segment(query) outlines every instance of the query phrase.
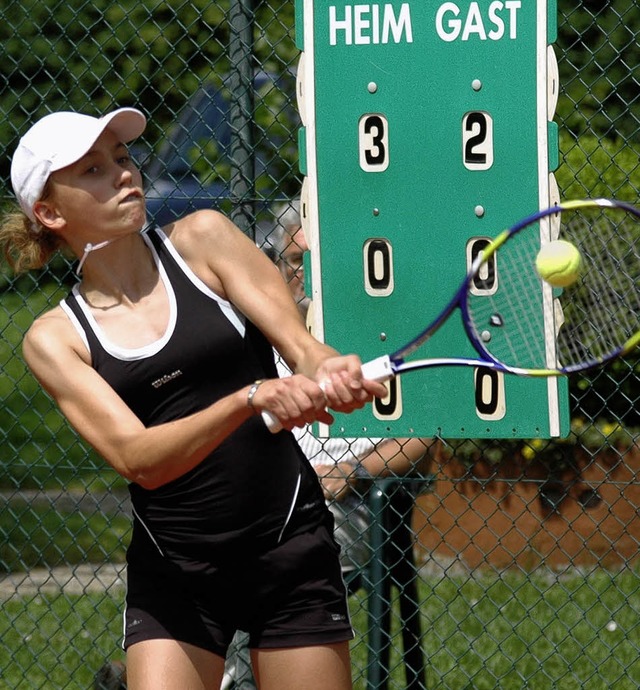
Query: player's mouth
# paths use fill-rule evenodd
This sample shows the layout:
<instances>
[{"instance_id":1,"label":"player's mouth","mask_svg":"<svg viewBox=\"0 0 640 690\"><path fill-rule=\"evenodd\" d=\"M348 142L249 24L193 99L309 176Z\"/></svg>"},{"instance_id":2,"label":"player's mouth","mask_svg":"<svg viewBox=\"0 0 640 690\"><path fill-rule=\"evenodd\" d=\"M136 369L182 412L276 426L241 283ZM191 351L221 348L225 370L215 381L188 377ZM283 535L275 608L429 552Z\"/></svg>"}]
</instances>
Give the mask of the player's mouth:
<instances>
[{"instance_id":1,"label":"player's mouth","mask_svg":"<svg viewBox=\"0 0 640 690\"><path fill-rule=\"evenodd\" d=\"M121 199L120 204L129 203L141 200L143 197L142 193L138 190L133 190Z\"/></svg>"}]
</instances>

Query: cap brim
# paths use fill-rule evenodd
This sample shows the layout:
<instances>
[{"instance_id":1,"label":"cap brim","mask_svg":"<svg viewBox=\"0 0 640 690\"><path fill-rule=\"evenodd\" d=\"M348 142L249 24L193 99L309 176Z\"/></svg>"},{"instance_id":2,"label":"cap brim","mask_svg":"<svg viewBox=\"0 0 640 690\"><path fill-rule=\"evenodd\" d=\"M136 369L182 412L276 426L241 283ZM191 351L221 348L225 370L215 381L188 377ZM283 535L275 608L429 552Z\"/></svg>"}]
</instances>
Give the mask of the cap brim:
<instances>
[{"instance_id":1,"label":"cap brim","mask_svg":"<svg viewBox=\"0 0 640 690\"><path fill-rule=\"evenodd\" d=\"M66 155L57 157L51 167L51 172L61 169L73 164L82 158L89 150L106 129L112 130L118 137L121 142L126 144L140 136L144 132L146 125L146 119L142 112L134 108L127 107L116 110L99 119L94 120L95 124L81 132L76 132L77 136L72 146L67 149Z\"/></svg>"},{"instance_id":2,"label":"cap brim","mask_svg":"<svg viewBox=\"0 0 640 690\"><path fill-rule=\"evenodd\" d=\"M146 119L142 112L134 108L125 107L114 111L100 119L104 129L108 128L115 132L123 143L127 143L139 137L144 131L146 127Z\"/></svg>"}]
</instances>

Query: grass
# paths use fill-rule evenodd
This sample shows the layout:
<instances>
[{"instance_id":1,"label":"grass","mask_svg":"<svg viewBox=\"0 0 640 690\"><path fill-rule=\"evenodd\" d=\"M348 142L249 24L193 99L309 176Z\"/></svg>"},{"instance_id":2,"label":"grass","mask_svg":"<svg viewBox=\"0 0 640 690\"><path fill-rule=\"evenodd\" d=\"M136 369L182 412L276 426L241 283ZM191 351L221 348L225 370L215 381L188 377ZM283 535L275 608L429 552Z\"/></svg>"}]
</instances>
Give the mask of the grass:
<instances>
[{"instance_id":1,"label":"grass","mask_svg":"<svg viewBox=\"0 0 640 690\"><path fill-rule=\"evenodd\" d=\"M640 684L640 575L630 571L614 574L603 571L595 571L585 576L576 575L551 578L536 574L510 573L484 577L448 578L423 583L420 593L424 650L427 661L427 690L526 690L533 688L572 690L637 690ZM367 647L359 635L352 646L355 690L366 690ZM396 618L394 645L392 649L390 690L403 690L405 686ZM361 632L366 630L366 614L352 597L354 627Z\"/></svg>"},{"instance_id":2,"label":"grass","mask_svg":"<svg viewBox=\"0 0 640 690\"><path fill-rule=\"evenodd\" d=\"M119 646L122 627L121 616L124 593L118 596L98 593L81 596L33 596L4 602L0 614L0 690L87 690L93 687L94 676L106 659L124 658Z\"/></svg>"},{"instance_id":3,"label":"grass","mask_svg":"<svg viewBox=\"0 0 640 690\"><path fill-rule=\"evenodd\" d=\"M595 690L601 688L637 688L640 683L640 667L637 660L640 631L640 580L635 573L610 574L600 570L585 577L565 578L553 581L534 575L505 575L493 579L457 581L446 579L436 584L425 608L425 628L436 632L435 637L427 637L427 653L432 671L438 679L437 688L491 690L495 688L551 688ZM618 628L611 632L606 627L613 619Z\"/></svg>"},{"instance_id":4,"label":"grass","mask_svg":"<svg viewBox=\"0 0 640 690\"><path fill-rule=\"evenodd\" d=\"M111 517L100 512L85 514L75 509L64 510L46 505L31 504L27 499L15 499L6 503L0 514L0 572L17 572L39 567L69 566L82 563L124 562L126 545L129 540L130 518L122 513Z\"/></svg>"},{"instance_id":5,"label":"grass","mask_svg":"<svg viewBox=\"0 0 640 690\"><path fill-rule=\"evenodd\" d=\"M595 571L583 576L577 574L553 578L521 573L478 577L453 577L423 581L421 587L427 690L527 690L535 688L570 690L636 690L640 685L640 575L632 571L614 573ZM121 616L124 594L121 589L97 594L13 597L3 603L0 615L0 690L87 690L105 659L121 659ZM366 690L366 666L367 662L365 593L362 589L350 600L356 637L352 645L355 690ZM391 659L390 690L405 690L397 619ZM615 630L606 627L613 621L618 625Z\"/></svg>"}]
</instances>

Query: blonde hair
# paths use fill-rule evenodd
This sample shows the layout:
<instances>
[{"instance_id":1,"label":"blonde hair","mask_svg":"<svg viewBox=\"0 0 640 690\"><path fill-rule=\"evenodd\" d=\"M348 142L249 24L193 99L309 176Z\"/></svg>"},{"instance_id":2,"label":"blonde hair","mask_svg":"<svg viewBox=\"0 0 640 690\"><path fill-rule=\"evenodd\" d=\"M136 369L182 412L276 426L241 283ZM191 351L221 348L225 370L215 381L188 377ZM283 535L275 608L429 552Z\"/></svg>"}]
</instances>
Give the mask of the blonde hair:
<instances>
[{"instance_id":1,"label":"blonde hair","mask_svg":"<svg viewBox=\"0 0 640 690\"><path fill-rule=\"evenodd\" d=\"M60 236L36 222L31 221L17 205L15 209L4 214L0 223L0 249L4 255L6 261L16 274L44 267L56 252L68 250L68 245ZM48 180L40 199L45 199L50 193L51 189Z\"/></svg>"},{"instance_id":2,"label":"blonde hair","mask_svg":"<svg viewBox=\"0 0 640 690\"><path fill-rule=\"evenodd\" d=\"M39 269L46 265L52 256L58 251L67 247L66 242L57 234L39 225L34 224L21 210L17 209L4 214L0 226L0 248L7 262L16 274L25 272L34 269Z\"/></svg>"}]
</instances>

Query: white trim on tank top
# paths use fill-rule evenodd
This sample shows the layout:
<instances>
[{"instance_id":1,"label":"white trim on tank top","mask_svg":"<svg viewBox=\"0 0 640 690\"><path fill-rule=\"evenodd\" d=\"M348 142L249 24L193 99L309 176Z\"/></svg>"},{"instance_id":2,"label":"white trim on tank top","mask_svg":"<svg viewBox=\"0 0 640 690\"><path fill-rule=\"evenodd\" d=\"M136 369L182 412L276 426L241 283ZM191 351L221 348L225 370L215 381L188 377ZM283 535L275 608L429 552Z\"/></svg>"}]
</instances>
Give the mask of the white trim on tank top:
<instances>
[{"instance_id":1,"label":"white trim on tank top","mask_svg":"<svg viewBox=\"0 0 640 690\"><path fill-rule=\"evenodd\" d=\"M142 237L149 247L151 251L169 300L169 321L165 332L161 338L140 348L126 348L113 343L106 335L94 317L88 305L79 290L79 284L74 285L72 291L94 334L106 352L117 359L124 361L133 361L152 356L160 352L173 335L177 319L177 304L174 289L159 258L158 254L150 239L143 232ZM222 312L243 338L245 333L244 318L229 301L223 299L202 282L193 272L171 243L169 239L160 229L155 228L166 249L170 252L189 281L204 294L217 302ZM87 348L90 349L84 330L73 313L63 301L61 305L63 309L80 335Z\"/></svg>"}]
</instances>

